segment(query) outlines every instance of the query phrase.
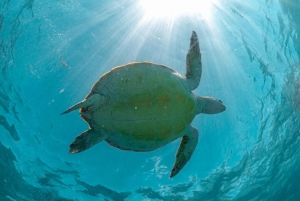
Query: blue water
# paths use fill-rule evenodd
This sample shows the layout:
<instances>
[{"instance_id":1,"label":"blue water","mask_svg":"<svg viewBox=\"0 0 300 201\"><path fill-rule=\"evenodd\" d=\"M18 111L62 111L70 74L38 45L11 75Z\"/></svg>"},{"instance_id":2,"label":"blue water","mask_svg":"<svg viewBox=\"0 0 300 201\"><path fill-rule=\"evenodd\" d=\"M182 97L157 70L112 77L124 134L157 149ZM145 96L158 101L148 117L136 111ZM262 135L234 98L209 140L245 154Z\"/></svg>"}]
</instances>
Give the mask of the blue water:
<instances>
[{"instance_id":1,"label":"blue water","mask_svg":"<svg viewBox=\"0 0 300 201\"><path fill-rule=\"evenodd\" d=\"M209 19L197 14L184 14L174 17L147 18L138 1L128 0L70 0L49 1L21 0L17 1L1 0L0 7L0 200L50 200L92 200L118 201L151 200L175 201L222 200L295 201L300 200L300 74L300 11L300 0L284 0L214 1ZM69 145L77 135L88 128L77 112L61 116L61 112L83 99L100 76L115 66L134 61L150 61L171 67L185 75L185 57L189 47L189 39L193 29L198 35L202 54L203 72L200 86L193 92L198 95L208 95L221 99L228 109L224 112L216 115L198 115L191 124L199 130L200 137L197 147L191 159L179 174L170 180L169 176L180 141L175 141L160 149L146 153L137 153L116 149L103 142L82 153L74 155L68 153Z\"/></svg>"}]
</instances>

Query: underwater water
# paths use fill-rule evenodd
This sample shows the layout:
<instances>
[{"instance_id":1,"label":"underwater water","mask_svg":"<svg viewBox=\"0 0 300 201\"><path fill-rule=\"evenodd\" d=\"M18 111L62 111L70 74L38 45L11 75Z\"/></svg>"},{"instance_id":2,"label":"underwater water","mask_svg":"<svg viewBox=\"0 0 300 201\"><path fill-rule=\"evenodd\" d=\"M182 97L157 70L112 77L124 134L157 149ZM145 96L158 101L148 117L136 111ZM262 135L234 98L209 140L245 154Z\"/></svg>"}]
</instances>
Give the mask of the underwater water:
<instances>
[{"instance_id":1,"label":"underwater water","mask_svg":"<svg viewBox=\"0 0 300 201\"><path fill-rule=\"evenodd\" d=\"M168 11L161 5L160 11L140 1L126 0L70 0L42 1L28 0L13 1L1 0L0 5L0 200L48 200L86 200L127 201L142 200L153 201L243 200L300 201L300 62L300 0L211 1L204 9L193 5L193 12ZM193 93L203 96L212 96L222 100L227 108L225 112L214 115L199 114L191 124L198 129L200 136L196 149L187 165L173 179L169 178L180 139L154 151L141 153L119 150L103 142L79 154L68 154L69 146L76 136L89 128L77 112L59 115L69 107L83 99L100 76L113 67L135 61L149 61L169 66L185 76L186 56L192 31L197 31L201 49L203 69L200 85Z\"/></svg>"}]
</instances>

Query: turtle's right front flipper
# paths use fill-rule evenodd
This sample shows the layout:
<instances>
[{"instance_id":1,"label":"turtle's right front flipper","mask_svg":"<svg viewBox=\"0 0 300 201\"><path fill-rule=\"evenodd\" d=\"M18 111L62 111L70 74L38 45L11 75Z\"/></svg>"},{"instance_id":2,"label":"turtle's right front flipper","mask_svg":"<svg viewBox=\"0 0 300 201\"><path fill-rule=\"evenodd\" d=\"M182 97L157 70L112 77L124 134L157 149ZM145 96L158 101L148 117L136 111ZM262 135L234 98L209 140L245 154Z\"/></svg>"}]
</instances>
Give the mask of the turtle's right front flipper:
<instances>
[{"instance_id":1,"label":"turtle's right front flipper","mask_svg":"<svg viewBox=\"0 0 300 201\"><path fill-rule=\"evenodd\" d=\"M201 78L202 72L202 68L201 55L199 43L198 38L196 32L193 31L190 41L190 48L188 53L186 57L186 74L187 84L190 90L193 90L197 88L199 84Z\"/></svg>"},{"instance_id":2,"label":"turtle's right front flipper","mask_svg":"<svg viewBox=\"0 0 300 201\"><path fill-rule=\"evenodd\" d=\"M106 139L108 135L107 134L104 130L100 129L100 130L91 129L84 132L75 138L74 142L70 145L70 148L69 153L73 153L72 154L81 152L104 140Z\"/></svg>"},{"instance_id":3,"label":"turtle's right front flipper","mask_svg":"<svg viewBox=\"0 0 300 201\"><path fill-rule=\"evenodd\" d=\"M89 97L90 98L85 99L82 101L76 104L65 111L66 112L61 113L61 115L65 114L77 109L90 107L90 106L94 107L98 107L99 106L103 103L105 98L103 98L105 97L98 94L95 94Z\"/></svg>"}]
</instances>

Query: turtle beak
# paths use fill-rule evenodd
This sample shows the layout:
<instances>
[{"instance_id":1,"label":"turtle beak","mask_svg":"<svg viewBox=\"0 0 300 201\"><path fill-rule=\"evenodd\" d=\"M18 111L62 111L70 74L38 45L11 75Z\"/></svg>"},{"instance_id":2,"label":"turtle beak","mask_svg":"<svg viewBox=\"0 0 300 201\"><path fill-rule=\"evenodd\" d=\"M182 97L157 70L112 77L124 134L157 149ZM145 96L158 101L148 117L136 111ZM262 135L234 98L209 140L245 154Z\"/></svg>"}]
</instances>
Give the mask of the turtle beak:
<instances>
[{"instance_id":1,"label":"turtle beak","mask_svg":"<svg viewBox=\"0 0 300 201\"><path fill-rule=\"evenodd\" d=\"M224 105L222 101L212 97L198 97L197 99L198 101L199 113L209 114L213 114L220 113L226 110L226 106Z\"/></svg>"}]
</instances>

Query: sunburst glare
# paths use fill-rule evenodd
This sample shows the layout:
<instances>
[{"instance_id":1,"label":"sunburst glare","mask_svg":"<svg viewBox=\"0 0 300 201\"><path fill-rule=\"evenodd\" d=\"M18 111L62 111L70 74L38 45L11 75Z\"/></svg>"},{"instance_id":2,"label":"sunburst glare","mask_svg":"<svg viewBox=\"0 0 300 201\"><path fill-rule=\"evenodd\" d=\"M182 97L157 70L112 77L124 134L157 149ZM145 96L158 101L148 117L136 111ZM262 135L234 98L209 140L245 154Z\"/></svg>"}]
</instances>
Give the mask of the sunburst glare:
<instances>
[{"instance_id":1,"label":"sunburst glare","mask_svg":"<svg viewBox=\"0 0 300 201\"><path fill-rule=\"evenodd\" d=\"M205 19L211 18L210 17L211 13L210 13L212 2L213 1L207 0L140 0L140 3L145 12L145 16L150 18L171 17L177 17L181 15L201 14Z\"/></svg>"}]
</instances>

